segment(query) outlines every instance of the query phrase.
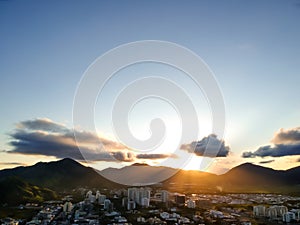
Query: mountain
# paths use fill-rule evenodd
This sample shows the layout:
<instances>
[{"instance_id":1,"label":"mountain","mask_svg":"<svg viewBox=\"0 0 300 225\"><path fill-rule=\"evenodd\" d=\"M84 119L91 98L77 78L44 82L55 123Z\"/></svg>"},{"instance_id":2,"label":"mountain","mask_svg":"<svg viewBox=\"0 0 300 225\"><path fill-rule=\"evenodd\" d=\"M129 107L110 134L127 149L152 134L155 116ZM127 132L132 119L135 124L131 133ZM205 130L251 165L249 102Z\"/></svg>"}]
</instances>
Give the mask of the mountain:
<instances>
[{"instance_id":1,"label":"mountain","mask_svg":"<svg viewBox=\"0 0 300 225\"><path fill-rule=\"evenodd\" d=\"M149 185L157 183L159 183L174 175L179 170L167 167L160 167L150 166L147 164L145 164L136 163L119 169L113 168L108 168L101 171L100 172L101 175L115 182L121 183L129 186L140 185Z\"/></svg>"},{"instance_id":2,"label":"mountain","mask_svg":"<svg viewBox=\"0 0 300 225\"><path fill-rule=\"evenodd\" d=\"M274 192L278 191L280 186L280 188L287 185L286 180L285 182L284 175L285 171L277 170L256 165L249 163L245 163L233 168L224 174L219 176L218 181L219 185L226 191L241 192L239 191L246 192L259 192L270 191Z\"/></svg>"},{"instance_id":3,"label":"mountain","mask_svg":"<svg viewBox=\"0 0 300 225\"><path fill-rule=\"evenodd\" d=\"M105 188L118 187L119 185L103 177L97 173L94 169L90 167L86 167L75 161L71 159L67 158L62 160L51 162L46 163L44 162L40 162L32 166L24 167L19 167L11 169L5 169L0 171L0 181L8 177L17 177L29 183L43 187L46 187L57 191L68 190L79 187L100 187Z\"/></svg>"},{"instance_id":4,"label":"mountain","mask_svg":"<svg viewBox=\"0 0 300 225\"><path fill-rule=\"evenodd\" d=\"M35 186L16 177L8 177L6 178L1 180L0 183L0 203L4 204L5 203L9 205L14 205L23 204L29 202L34 202L38 203L49 200L52 200L56 198L56 193L51 190L48 189Z\"/></svg>"},{"instance_id":5,"label":"mountain","mask_svg":"<svg viewBox=\"0 0 300 225\"><path fill-rule=\"evenodd\" d=\"M233 168L223 175L217 175L205 172L197 171L188 171L165 167L160 167L150 166L146 164L134 164L119 169L113 168L108 168L101 171L96 171L90 167L86 167L71 159L65 159L47 163L38 163L32 166L24 167L19 167L12 169L5 169L0 171L0 182L9 177L16 177L28 183L58 191L69 190L79 187L102 188L117 188L124 187L123 183L128 186L147 185L158 183L165 189L175 192L214 192L218 191L233 192L300 192L300 167L296 167L288 170L276 170L248 163L242 164Z\"/></svg>"},{"instance_id":6,"label":"mountain","mask_svg":"<svg viewBox=\"0 0 300 225\"><path fill-rule=\"evenodd\" d=\"M223 175L216 175L211 173L198 171L189 171L181 170L165 167L156 167L145 164L139 164L135 163L130 166L127 166L120 169L110 168L100 171L101 175L114 181L129 185L153 184L154 183L160 182L163 187L164 188L174 192L214 192L218 191L233 192L299 192L300 180L300 167L293 168L285 171L281 170L277 170L249 163L242 164L233 168Z\"/></svg>"}]
</instances>

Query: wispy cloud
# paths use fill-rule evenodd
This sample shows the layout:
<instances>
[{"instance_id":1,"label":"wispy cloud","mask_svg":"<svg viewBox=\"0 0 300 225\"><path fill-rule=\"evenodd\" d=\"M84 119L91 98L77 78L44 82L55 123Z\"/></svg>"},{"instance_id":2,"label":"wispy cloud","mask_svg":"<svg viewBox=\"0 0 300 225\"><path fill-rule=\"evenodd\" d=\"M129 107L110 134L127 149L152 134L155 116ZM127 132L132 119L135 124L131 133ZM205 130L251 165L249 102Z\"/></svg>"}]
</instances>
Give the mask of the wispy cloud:
<instances>
[{"instance_id":1,"label":"wispy cloud","mask_svg":"<svg viewBox=\"0 0 300 225\"><path fill-rule=\"evenodd\" d=\"M176 155L172 154L138 154L136 157L139 159L158 159L171 158L169 157L173 158L176 158Z\"/></svg>"},{"instance_id":2,"label":"wispy cloud","mask_svg":"<svg viewBox=\"0 0 300 225\"><path fill-rule=\"evenodd\" d=\"M0 162L0 165L5 166L25 166L28 164L17 162Z\"/></svg>"},{"instance_id":3,"label":"wispy cloud","mask_svg":"<svg viewBox=\"0 0 300 225\"><path fill-rule=\"evenodd\" d=\"M268 164L274 162L276 160L268 160L264 161L260 161L259 164Z\"/></svg>"},{"instance_id":4,"label":"wispy cloud","mask_svg":"<svg viewBox=\"0 0 300 225\"><path fill-rule=\"evenodd\" d=\"M229 146L225 146L225 142L222 140L218 139L216 135L212 134L207 137L205 137L201 140L199 141L195 141L189 144L183 144L180 149L196 154L197 156L214 157L224 157L228 156L230 150Z\"/></svg>"}]
</instances>

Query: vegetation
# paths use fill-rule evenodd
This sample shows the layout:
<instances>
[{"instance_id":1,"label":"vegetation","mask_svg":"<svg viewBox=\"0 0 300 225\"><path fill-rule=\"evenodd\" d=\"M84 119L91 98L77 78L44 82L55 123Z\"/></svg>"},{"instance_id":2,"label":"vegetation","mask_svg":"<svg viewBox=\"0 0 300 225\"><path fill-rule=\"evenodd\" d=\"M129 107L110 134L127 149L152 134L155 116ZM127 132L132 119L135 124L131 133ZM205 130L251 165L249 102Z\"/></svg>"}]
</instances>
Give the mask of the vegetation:
<instances>
[{"instance_id":1,"label":"vegetation","mask_svg":"<svg viewBox=\"0 0 300 225\"><path fill-rule=\"evenodd\" d=\"M55 193L51 190L46 188L42 188L34 185L29 184L28 182L24 181L19 178L15 177L8 177L0 181L0 193L6 193L0 195L0 202L3 206L4 205L6 204L10 206L14 206L20 204L24 204L29 202L36 203L40 203L44 201L56 199L57 197Z\"/></svg>"}]
</instances>

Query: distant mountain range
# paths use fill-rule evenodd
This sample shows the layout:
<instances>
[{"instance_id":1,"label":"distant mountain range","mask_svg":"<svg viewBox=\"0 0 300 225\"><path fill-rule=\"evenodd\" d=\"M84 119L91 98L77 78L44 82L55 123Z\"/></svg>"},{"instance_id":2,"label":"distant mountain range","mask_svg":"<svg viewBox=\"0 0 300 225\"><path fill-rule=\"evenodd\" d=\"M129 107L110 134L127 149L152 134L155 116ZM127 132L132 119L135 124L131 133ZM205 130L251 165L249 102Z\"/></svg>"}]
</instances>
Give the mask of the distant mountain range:
<instances>
[{"instance_id":1,"label":"distant mountain range","mask_svg":"<svg viewBox=\"0 0 300 225\"><path fill-rule=\"evenodd\" d=\"M150 166L146 164L135 164L118 169L114 168L108 168L101 171L97 171L91 167L87 167L71 159L65 159L46 163L41 162L31 166L0 170L0 189L6 185L14 185L17 181L23 183L21 186L31 189L34 185L41 190L47 188L56 191L69 191L75 188L81 187L96 188L118 188L126 186L113 181L120 181L124 184L132 185L151 184L159 182L161 187L172 191L181 192L214 192L218 191L231 192L300 192L300 167L296 167L288 170L276 170L248 163L242 164L233 168L223 175L217 175L205 172L179 170L172 168ZM6 193L9 197L12 193ZM168 176L168 180L163 180Z\"/></svg>"}]
</instances>

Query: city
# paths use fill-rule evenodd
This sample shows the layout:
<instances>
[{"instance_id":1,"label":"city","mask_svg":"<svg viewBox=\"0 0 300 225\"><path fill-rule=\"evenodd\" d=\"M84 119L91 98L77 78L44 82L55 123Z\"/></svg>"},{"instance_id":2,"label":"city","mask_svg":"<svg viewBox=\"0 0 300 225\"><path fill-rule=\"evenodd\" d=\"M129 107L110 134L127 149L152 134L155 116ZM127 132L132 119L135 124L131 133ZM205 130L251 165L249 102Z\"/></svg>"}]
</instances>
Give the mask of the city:
<instances>
[{"instance_id":1,"label":"city","mask_svg":"<svg viewBox=\"0 0 300 225\"><path fill-rule=\"evenodd\" d=\"M35 205L37 213L31 220L20 220L9 218L2 218L0 222L4 225L19 225L23 224L30 225L43 225L54 224L52 225L83 224L95 225L108 224L122 225L131 224L239 224L243 225L260 224L299 224L300 220L300 197L295 197L286 195L270 194L187 194L173 193L159 188L141 187L133 187L126 189L94 191L82 188L76 191L83 197L82 201L74 202L72 196L66 196L60 201L49 201L39 205ZM33 204L19 205L20 209L26 210L26 207L31 207Z\"/></svg>"}]
</instances>

